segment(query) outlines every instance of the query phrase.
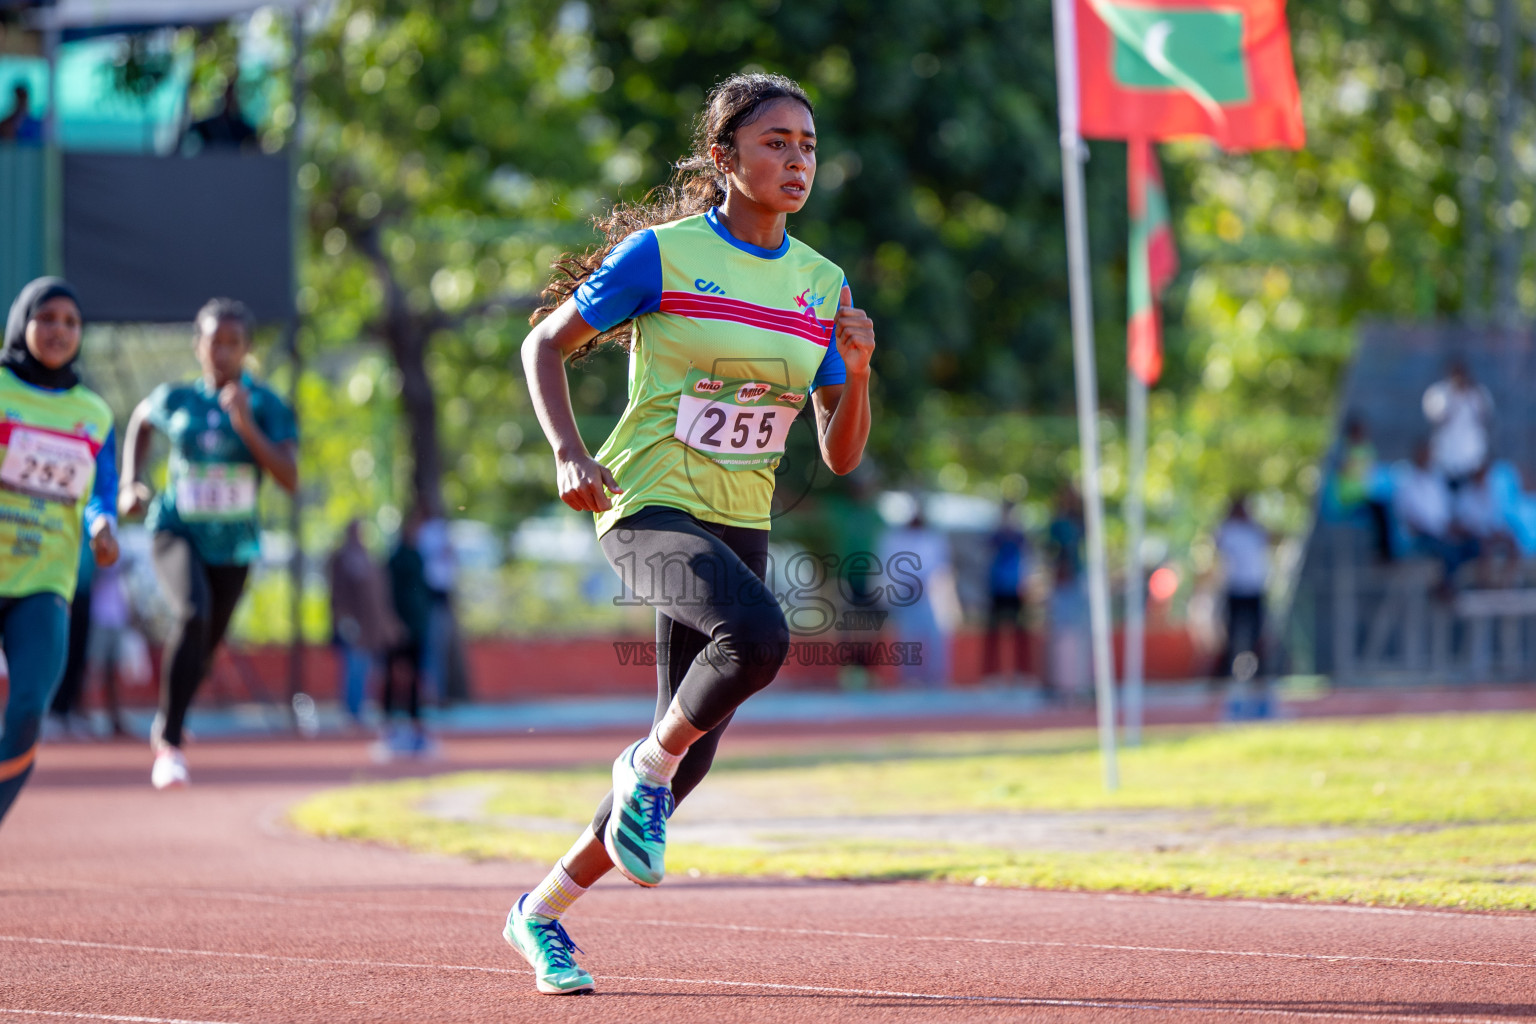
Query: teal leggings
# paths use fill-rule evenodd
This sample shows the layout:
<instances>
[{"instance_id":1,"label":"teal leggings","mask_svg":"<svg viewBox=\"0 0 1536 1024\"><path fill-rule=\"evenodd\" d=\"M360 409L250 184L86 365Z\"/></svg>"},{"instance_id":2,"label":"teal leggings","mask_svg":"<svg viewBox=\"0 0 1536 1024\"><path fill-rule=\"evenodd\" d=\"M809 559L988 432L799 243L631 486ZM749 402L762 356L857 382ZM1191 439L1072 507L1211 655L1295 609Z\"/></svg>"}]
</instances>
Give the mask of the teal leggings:
<instances>
[{"instance_id":1,"label":"teal leggings","mask_svg":"<svg viewBox=\"0 0 1536 1024\"><path fill-rule=\"evenodd\" d=\"M9 667L9 690L0 737L0 821L4 818L32 769L36 754L41 721L62 675L67 655L69 620L69 604L58 594L41 593L18 597L0 598L0 639Z\"/></svg>"}]
</instances>

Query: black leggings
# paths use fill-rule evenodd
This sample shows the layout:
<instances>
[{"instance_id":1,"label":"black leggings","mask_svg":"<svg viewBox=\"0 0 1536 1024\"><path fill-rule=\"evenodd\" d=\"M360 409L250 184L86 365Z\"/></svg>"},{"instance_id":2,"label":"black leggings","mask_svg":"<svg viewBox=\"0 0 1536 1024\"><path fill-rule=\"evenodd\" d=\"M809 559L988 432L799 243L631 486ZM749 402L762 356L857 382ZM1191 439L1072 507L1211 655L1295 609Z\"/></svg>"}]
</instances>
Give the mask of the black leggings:
<instances>
[{"instance_id":1,"label":"black leggings","mask_svg":"<svg viewBox=\"0 0 1536 1024\"><path fill-rule=\"evenodd\" d=\"M184 719L196 691L211 666L214 652L225 634L245 584L248 565L209 565L203 561L188 538L167 532L157 532L152 540L154 569L173 611L173 625L166 641L162 665L160 712L163 724L162 739L173 746L182 746Z\"/></svg>"},{"instance_id":2,"label":"black leggings","mask_svg":"<svg viewBox=\"0 0 1536 1024\"><path fill-rule=\"evenodd\" d=\"M618 521L599 541L626 588L624 599L656 608L658 695L654 722L660 722L675 697L688 723L706 732L686 753L672 782L673 797L680 802L707 775L720 739L738 706L773 680L789 651L788 624L775 598L763 582L767 564L768 531L707 523L676 509L650 505ZM593 820L593 832L601 836L612 808L611 792L601 801Z\"/></svg>"}]
</instances>

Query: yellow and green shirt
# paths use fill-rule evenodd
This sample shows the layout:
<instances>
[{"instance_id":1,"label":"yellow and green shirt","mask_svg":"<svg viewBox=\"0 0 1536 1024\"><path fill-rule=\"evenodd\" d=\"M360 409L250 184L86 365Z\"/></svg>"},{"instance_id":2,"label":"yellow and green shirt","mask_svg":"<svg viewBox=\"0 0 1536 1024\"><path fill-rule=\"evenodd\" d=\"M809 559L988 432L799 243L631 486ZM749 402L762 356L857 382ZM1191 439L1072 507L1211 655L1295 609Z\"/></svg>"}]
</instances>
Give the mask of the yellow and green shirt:
<instances>
[{"instance_id":1,"label":"yellow and green shirt","mask_svg":"<svg viewBox=\"0 0 1536 1024\"><path fill-rule=\"evenodd\" d=\"M777 467L791 422L806 411L814 388L844 382L847 376L832 333L845 278L838 266L787 234L778 249L766 249L733 238L712 211L632 234L616 247L598 270L577 289L574 299L584 321L601 331L633 319L627 407L613 432L594 457L611 470L624 493L615 497L614 508L595 517L601 535L619 519L648 505L671 506L713 523L768 529Z\"/></svg>"},{"instance_id":2,"label":"yellow and green shirt","mask_svg":"<svg viewBox=\"0 0 1536 1024\"><path fill-rule=\"evenodd\" d=\"M0 521L0 597L16 597L53 592L68 601L74 596L85 528L104 518L112 522L116 488L115 443L112 413L102 398L81 384L62 392L29 385L7 368L0 368Z\"/></svg>"}]
</instances>

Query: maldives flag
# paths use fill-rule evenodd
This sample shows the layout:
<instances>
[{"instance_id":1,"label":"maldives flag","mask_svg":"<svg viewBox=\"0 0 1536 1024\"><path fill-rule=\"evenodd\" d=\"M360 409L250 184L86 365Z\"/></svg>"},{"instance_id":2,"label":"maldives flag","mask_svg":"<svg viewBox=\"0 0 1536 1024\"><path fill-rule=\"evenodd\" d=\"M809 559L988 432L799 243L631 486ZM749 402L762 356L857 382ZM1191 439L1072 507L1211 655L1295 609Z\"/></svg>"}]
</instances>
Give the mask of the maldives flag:
<instances>
[{"instance_id":1,"label":"maldives flag","mask_svg":"<svg viewBox=\"0 0 1536 1024\"><path fill-rule=\"evenodd\" d=\"M1130 220L1130 235L1128 269L1128 318L1127 357L1129 369L1150 387L1159 379L1163 364L1159 299L1177 271L1177 256L1171 229L1168 202L1152 145L1144 135L1130 139L1128 146L1128 185Z\"/></svg>"},{"instance_id":2,"label":"maldives flag","mask_svg":"<svg viewBox=\"0 0 1536 1024\"><path fill-rule=\"evenodd\" d=\"M1305 138L1283 0L1076 0L1082 135L1092 138L1128 139L1140 135L1156 141L1193 136L1209 137L1228 150L1303 146Z\"/></svg>"}]
</instances>

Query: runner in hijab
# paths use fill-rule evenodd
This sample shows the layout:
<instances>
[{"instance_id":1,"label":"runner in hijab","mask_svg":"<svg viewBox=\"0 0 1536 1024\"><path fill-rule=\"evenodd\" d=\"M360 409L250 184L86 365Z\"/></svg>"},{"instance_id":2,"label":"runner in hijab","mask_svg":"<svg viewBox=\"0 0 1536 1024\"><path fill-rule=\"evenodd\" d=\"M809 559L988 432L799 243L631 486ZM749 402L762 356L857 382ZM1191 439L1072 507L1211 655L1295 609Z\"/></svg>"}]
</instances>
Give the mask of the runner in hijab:
<instances>
[{"instance_id":1,"label":"runner in hijab","mask_svg":"<svg viewBox=\"0 0 1536 1024\"><path fill-rule=\"evenodd\" d=\"M82 384L73 367L81 345L83 318L74 290L61 279L44 277L25 286L10 308L0 359L0 404L5 414L0 426L0 639L9 667L9 690L0 738L0 820L6 814L33 768L41 720L62 675L67 653L70 604L75 593L83 532L98 566L112 565L119 555L110 495L116 488L114 417L104 400Z\"/></svg>"}]
</instances>

